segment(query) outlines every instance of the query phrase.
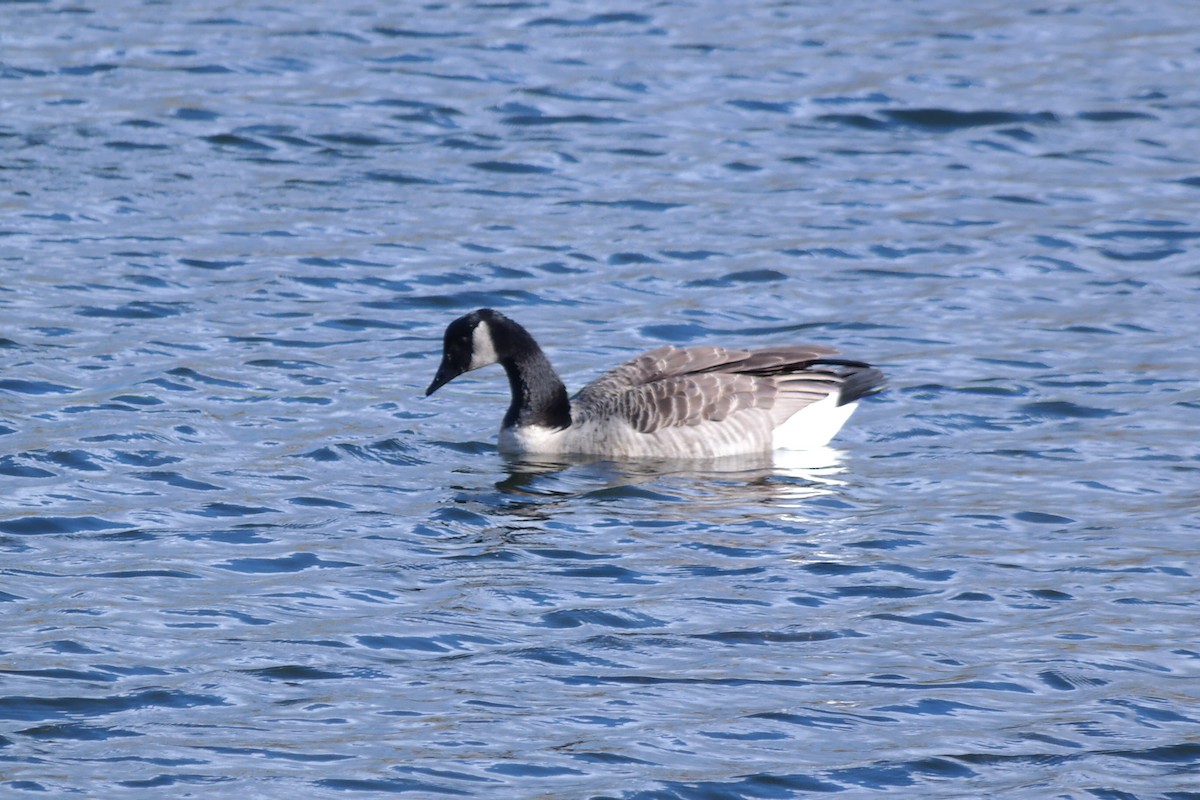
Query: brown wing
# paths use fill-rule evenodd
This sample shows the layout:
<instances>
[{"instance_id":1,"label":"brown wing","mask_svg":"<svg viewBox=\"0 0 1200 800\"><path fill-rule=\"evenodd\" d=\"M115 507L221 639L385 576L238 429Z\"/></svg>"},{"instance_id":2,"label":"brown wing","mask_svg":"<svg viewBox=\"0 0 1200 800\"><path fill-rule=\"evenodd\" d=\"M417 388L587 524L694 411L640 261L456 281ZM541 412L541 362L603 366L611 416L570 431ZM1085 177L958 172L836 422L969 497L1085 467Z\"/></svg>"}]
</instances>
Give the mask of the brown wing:
<instances>
[{"instance_id":1,"label":"brown wing","mask_svg":"<svg viewBox=\"0 0 1200 800\"><path fill-rule=\"evenodd\" d=\"M839 381L831 375L806 374L802 371L815 360L837 351L816 345L774 348L754 351L716 347L660 348L647 352L603 374L577 394L572 405L579 421L609 417L625 418L638 432L649 433L664 428L718 422L737 412L758 409L768 412L779 423L804 406L837 391Z\"/></svg>"}]
</instances>

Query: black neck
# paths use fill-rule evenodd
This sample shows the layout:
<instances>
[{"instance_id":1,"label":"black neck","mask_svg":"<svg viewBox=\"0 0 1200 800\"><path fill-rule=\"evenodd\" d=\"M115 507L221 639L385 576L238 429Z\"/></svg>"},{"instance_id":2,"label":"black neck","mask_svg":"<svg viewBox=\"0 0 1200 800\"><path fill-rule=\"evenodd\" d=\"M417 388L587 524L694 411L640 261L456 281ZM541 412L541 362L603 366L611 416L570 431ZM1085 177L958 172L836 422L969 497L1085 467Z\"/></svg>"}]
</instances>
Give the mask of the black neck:
<instances>
[{"instance_id":1,"label":"black neck","mask_svg":"<svg viewBox=\"0 0 1200 800\"><path fill-rule=\"evenodd\" d=\"M503 421L503 427L535 425L556 429L569 427L571 423L570 404L565 386L536 342L520 325L506 319L506 326L493 325L492 331L496 349L510 382L512 401Z\"/></svg>"}]
</instances>

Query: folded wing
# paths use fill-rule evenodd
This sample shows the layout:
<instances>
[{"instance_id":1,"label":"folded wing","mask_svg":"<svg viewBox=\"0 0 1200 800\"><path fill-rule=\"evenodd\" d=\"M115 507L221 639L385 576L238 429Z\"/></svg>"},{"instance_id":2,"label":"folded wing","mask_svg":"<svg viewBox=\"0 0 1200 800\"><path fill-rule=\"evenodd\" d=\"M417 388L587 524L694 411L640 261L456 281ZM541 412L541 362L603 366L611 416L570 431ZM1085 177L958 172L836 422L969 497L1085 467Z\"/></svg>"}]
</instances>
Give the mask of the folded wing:
<instances>
[{"instance_id":1,"label":"folded wing","mask_svg":"<svg viewBox=\"0 0 1200 800\"><path fill-rule=\"evenodd\" d=\"M829 358L837 351L817 345L804 345L751 351L709 346L679 348L668 346L649 351L606 372L575 395L573 407L579 421L612 417L622 418L640 433L720 421L743 412L766 414L776 426L807 406L832 395L840 395L842 404L879 389L883 378L877 371L862 363Z\"/></svg>"}]
</instances>

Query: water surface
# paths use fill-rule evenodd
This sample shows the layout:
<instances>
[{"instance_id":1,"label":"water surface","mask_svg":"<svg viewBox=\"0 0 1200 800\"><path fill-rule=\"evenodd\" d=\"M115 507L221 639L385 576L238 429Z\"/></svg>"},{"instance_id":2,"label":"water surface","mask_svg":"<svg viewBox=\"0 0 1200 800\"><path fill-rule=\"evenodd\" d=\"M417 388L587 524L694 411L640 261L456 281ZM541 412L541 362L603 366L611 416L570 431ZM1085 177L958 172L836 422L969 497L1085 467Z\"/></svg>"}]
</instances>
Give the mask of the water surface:
<instances>
[{"instance_id":1,"label":"water surface","mask_svg":"<svg viewBox=\"0 0 1200 800\"><path fill-rule=\"evenodd\" d=\"M408 793L415 796L667 798L840 796L1200 798L1200 592L1193 562L1200 489L1197 385L1200 58L1189 3L1028 4L972 10L948 2L627 6L553 1L411 8L313 2L294 7L209 3L7 4L0 13L0 608L0 782L6 795L338 797ZM891 391L865 402L830 451L796 463L545 463L505 460L493 446L508 387L497 370L462 379L424 401L447 321L483 304L504 310L535 332L572 388L623 358L660 343L826 343L887 370Z\"/></svg>"}]
</instances>

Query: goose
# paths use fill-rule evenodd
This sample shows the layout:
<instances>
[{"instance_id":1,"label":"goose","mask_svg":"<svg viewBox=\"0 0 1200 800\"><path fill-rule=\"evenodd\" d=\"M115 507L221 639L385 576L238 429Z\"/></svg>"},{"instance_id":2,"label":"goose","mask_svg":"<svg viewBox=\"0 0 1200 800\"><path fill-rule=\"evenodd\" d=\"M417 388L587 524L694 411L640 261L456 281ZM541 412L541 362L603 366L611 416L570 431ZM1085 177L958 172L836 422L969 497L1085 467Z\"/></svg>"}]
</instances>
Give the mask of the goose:
<instances>
[{"instance_id":1,"label":"goose","mask_svg":"<svg viewBox=\"0 0 1200 800\"><path fill-rule=\"evenodd\" d=\"M882 390L885 381L880 370L862 362L831 358L838 351L818 345L795 345L753 350L712 346L660 346L608 370L571 397L543 351L524 327L498 311L484 307L453 320L445 329L442 360L425 398L461 374L498 363L506 370L513 398L501 425L499 451L510 454L587 455L615 458L707 458L764 453L777 449L807 449L825 446L851 415L858 399Z\"/></svg>"}]
</instances>

